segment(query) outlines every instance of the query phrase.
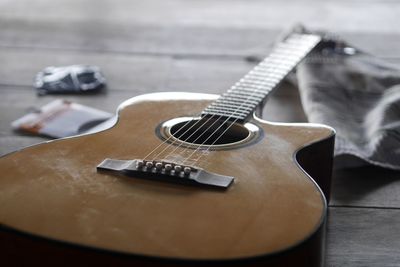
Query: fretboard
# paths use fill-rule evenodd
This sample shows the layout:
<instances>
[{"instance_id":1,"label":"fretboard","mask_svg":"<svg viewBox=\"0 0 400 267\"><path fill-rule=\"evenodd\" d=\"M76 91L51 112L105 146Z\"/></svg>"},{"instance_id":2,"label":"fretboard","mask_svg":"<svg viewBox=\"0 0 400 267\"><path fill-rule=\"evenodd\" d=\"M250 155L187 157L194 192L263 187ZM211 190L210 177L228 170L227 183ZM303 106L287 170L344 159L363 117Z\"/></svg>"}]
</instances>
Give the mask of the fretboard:
<instances>
[{"instance_id":1,"label":"fretboard","mask_svg":"<svg viewBox=\"0 0 400 267\"><path fill-rule=\"evenodd\" d=\"M205 109L203 111L201 115L204 116L242 122L246 120L268 95L285 77L320 41L321 37L317 35L307 34L291 34L287 39L275 46L269 56L268 56L236 83L225 93Z\"/></svg>"}]
</instances>

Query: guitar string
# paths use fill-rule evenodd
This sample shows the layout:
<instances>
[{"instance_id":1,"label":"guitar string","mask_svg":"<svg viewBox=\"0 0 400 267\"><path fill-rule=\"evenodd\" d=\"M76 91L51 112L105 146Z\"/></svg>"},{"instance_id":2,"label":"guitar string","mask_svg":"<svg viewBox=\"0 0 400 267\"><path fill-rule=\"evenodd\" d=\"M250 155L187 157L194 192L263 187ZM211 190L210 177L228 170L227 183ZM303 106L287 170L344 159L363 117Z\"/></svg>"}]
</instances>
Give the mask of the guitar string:
<instances>
[{"instance_id":1,"label":"guitar string","mask_svg":"<svg viewBox=\"0 0 400 267\"><path fill-rule=\"evenodd\" d=\"M173 140L173 142L168 144L165 148L158 152L153 158L155 159L161 155L164 151L171 147L177 142L179 142L178 140L188 132L195 126L200 122L201 122L203 118L201 118L201 119L197 121L184 132ZM146 158L158 148L163 144L167 143L169 140L173 138L173 137L172 133L171 136L170 136L163 142L145 157ZM185 128L189 123L194 121L196 119L194 118L190 119L192 120L187 121L184 125L179 128L175 134L179 132ZM208 122L208 120L206 120L195 132L199 129L201 129L202 126ZM170 151L170 153L163 157L166 158L172 153ZM192 133L187 139L191 137L194 133ZM212 118L214 116L213 114ZM179 144L178 148L180 146ZM178 146L173 146L176 147Z\"/></svg>"},{"instance_id":2,"label":"guitar string","mask_svg":"<svg viewBox=\"0 0 400 267\"><path fill-rule=\"evenodd\" d=\"M213 117L217 115L213 114L212 115L212 116L207 119L203 124L192 133L182 142L177 146L176 146L163 158L167 158L171 155L177 150L184 145L184 142L188 142L189 139L199 131L200 131L202 127L212 120ZM195 143L216 123L220 121L218 120L224 117L223 116L219 116L218 119L213 120L213 122L199 135L192 141L191 142L191 143ZM186 149L181 152L183 153L177 153L177 155L182 155L187 151L187 147ZM243 110L239 108L235 111L246 111L244 108ZM158 154L158 155L162 153L165 149ZM204 117L198 121L198 122L202 120ZM180 139L181 136L177 138ZM257 90L254 91L258 91L258 88ZM259 66L261 64L260 62ZM228 93L230 91L229 89Z\"/></svg>"},{"instance_id":3,"label":"guitar string","mask_svg":"<svg viewBox=\"0 0 400 267\"><path fill-rule=\"evenodd\" d=\"M176 146L163 158L167 158L171 155L185 143L183 142L186 142L195 134L205 125L210 121L213 119L211 118L207 118L203 124L192 133L182 142L177 146ZM191 143L195 143L207 130L215 124L215 122L219 120L222 116L215 120L214 121L211 125L207 127L207 129L202 132L196 139L191 142ZM183 153L177 153L177 155L183 155L187 150L187 148L186 148L181 152ZM200 118L199 122L201 120ZM212 116L213 117L215 114ZM182 162L181 164L183 164Z\"/></svg>"},{"instance_id":4,"label":"guitar string","mask_svg":"<svg viewBox=\"0 0 400 267\"><path fill-rule=\"evenodd\" d=\"M295 61L293 61L293 66L288 69L290 70L300 62L305 56L319 41L319 40L315 43L311 43L307 46L305 51L299 55ZM206 151L207 152L229 129L233 125L236 123L237 119L235 119L218 137L209 145ZM201 153L199 157L196 159L194 159L194 161L192 164L198 163L199 161L206 153ZM268 93L274 88L272 87L269 91ZM229 119L229 118L224 122L225 124ZM192 154L192 155L195 154L195 150ZM200 146L197 148L199 149L202 147Z\"/></svg>"},{"instance_id":5,"label":"guitar string","mask_svg":"<svg viewBox=\"0 0 400 267\"><path fill-rule=\"evenodd\" d=\"M208 122L216 115L214 114L209 118L198 128L177 146L176 146L164 157L167 158L171 155L177 150L181 147L183 146L184 142L188 142L189 139L195 134ZM212 128L217 122L221 122L219 120L225 116L220 115L217 120L213 120L213 122L192 141L190 142L192 143L196 143L202 136L208 132L208 130ZM188 148L185 148L182 152L175 154L177 155L181 155L186 154L184 153L188 151ZM241 109L240 108L240 107L233 112L235 113L239 111L246 111ZM253 94L260 91L259 90L259 89L254 89ZM243 102L241 106L247 103ZM221 126L216 129L218 129L223 125L219 125ZM252 95L248 97L249 99ZM257 66L253 69L254 70ZM230 89L228 92L231 91Z\"/></svg>"},{"instance_id":6,"label":"guitar string","mask_svg":"<svg viewBox=\"0 0 400 267\"><path fill-rule=\"evenodd\" d=\"M178 140L188 132L195 126L205 118L203 117L190 127L183 133L177 137L176 136L174 141L167 146L156 154L153 158L155 159L161 155L164 151L171 147L177 142L179 142ZM189 135L184 141L185 143L215 116L217 115L213 114L204 121L202 125ZM204 132L194 140L191 142L194 143L213 126L218 120L219 119L223 117L224 116L219 116L219 118L215 120L214 121ZM174 147L169 153L162 157L166 159L178 149L183 145L182 141L178 146L174 146ZM145 159L157 149L162 145L169 141L169 140L173 138L172 134L171 136L167 138L164 142L161 143L146 156ZM195 120L195 117L191 120L186 122L175 134L179 132L187 125L191 122ZM265 60L264 60L259 64L253 69L262 64ZM184 150L182 154L183 154L187 151L185 150ZM179 156L182 153L178 153ZM242 111L246 111L244 110L239 110Z\"/></svg>"},{"instance_id":7,"label":"guitar string","mask_svg":"<svg viewBox=\"0 0 400 267\"><path fill-rule=\"evenodd\" d=\"M221 137L238 121L238 118L234 119L227 128L209 145L207 145L207 149L201 153L200 152L200 156L191 163L192 164L198 163L200 160ZM232 116L236 113L236 111L228 117L204 142L199 146L184 160L183 164L189 161L189 159L201 149L204 145L219 129L220 128L227 123ZM304 57L318 42L315 43L310 41L310 43L306 43L307 45L299 56L298 54L296 58L292 63L292 66L290 67L288 71L289 71L301 61ZM262 62L251 71L253 71L259 66L267 60L268 58ZM274 87L273 85L266 93L269 94L270 92ZM271 68L275 66L270 66L270 68Z\"/></svg>"},{"instance_id":8,"label":"guitar string","mask_svg":"<svg viewBox=\"0 0 400 267\"><path fill-rule=\"evenodd\" d=\"M201 117L196 123L191 126L184 132L173 140L173 142L168 144L165 148L160 151L154 156L151 158L156 159L161 155L164 151L171 147L177 142L179 142L180 138L186 134L188 132L195 126L200 122L202 121L204 117ZM202 125L198 128L183 141L186 142L206 124L213 119L214 115L215 117L217 115L213 114L205 120ZM173 134L161 143L143 158L143 160L145 160L162 145L167 143L169 140L173 138ZM205 133L221 118L223 118L223 116L219 116L217 120L216 118L213 123L199 136L192 142L195 142ZM172 150L166 155L162 158L167 158L179 148L183 145L182 141L178 146L174 146L174 149ZM187 121L184 125L179 128L175 134L179 132L183 129L191 122L195 120L195 118L190 119L192 120ZM259 65L263 62L265 61L262 61ZM239 110L242 111L246 111L244 110ZM258 65L257 65L254 69L258 66ZM180 155L180 153L177 154Z\"/></svg>"},{"instance_id":9,"label":"guitar string","mask_svg":"<svg viewBox=\"0 0 400 267\"><path fill-rule=\"evenodd\" d=\"M180 138L183 136L199 123L205 118L203 117L202 117L191 126L184 132L173 140L172 143L170 143L160 151L153 157L154 161L158 157L166 150L171 147L178 142L179 142ZM186 142L196 133L216 115L214 114L213 114L205 120L202 125L198 128L183 141ZM169 140L173 138L173 137L172 133L168 138L161 143L143 158L143 160L145 160L162 145L168 143ZM184 144L182 143L181 142L178 146L174 146L174 149L170 151L167 155L162 158L166 159L180 147ZM191 122L195 120L195 118L190 119L192 120L187 121L184 125L179 128L175 134L179 132L183 129ZM218 119L214 120L214 123L203 132L204 133L219 119L223 117L221 115ZM199 137L193 141L193 143L197 141ZM179 152L178 155L180 155Z\"/></svg>"},{"instance_id":10,"label":"guitar string","mask_svg":"<svg viewBox=\"0 0 400 267\"><path fill-rule=\"evenodd\" d=\"M230 118L236 114L236 111L235 111L229 116L220 124L218 128L213 131L203 142L203 143L198 146L182 163L183 165L187 162L189 162L189 159L195 154L201 151L200 156L196 159L191 164L197 163L202 156L206 154L209 150L225 133L228 130L238 121L238 118L234 119L226 129L209 145L206 146L208 147L205 152L201 150L204 145L213 135L217 133L219 129L225 125L226 125ZM259 90L255 90L254 92L258 91ZM248 100L249 96L245 101ZM270 91L266 92L268 94L269 92Z\"/></svg>"},{"instance_id":11,"label":"guitar string","mask_svg":"<svg viewBox=\"0 0 400 267\"><path fill-rule=\"evenodd\" d=\"M168 144L165 148L160 151L153 157L153 162L158 157L166 150L171 147L177 142L179 142L180 138L186 134L188 132L195 126L202 121L204 117L197 121L184 132L173 140L173 142ZM169 140L173 138L173 135L169 137L161 143L143 158L143 160L145 160L154 152L164 144L166 144ZM190 138L208 122L215 116L217 115L214 114L206 119L200 127L195 130L192 134L187 137L184 141L185 142ZM175 134L179 132L185 128L189 123L195 120L195 118L190 119L192 120L187 121L184 125L179 128ZM174 146L174 149L167 154L167 155L162 158L166 158L165 159L180 147L181 147L182 143L181 142L178 146ZM214 120L218 122L218 119ZM222 116L219 117L222 118Z\"/></svg>"},{"instance_id":12,"label":"guitar string","mask_svg":"<svg viewBox=\"0 0 400 267\"><path fill-rule=\"evenodd\" d=\"M156 147L143 158L143 160L145 160L154 152L160 147L165 144L168 143L169 140L173 138L173 135L170 136ZM176 133L180 132L182 130L191 122L195 120L195 118L191 118L193 119L187 121L184 125L179 128ZM162 151L157 154L152 158L157 158L163 151L176 142L176 140L173 140L173 142L166 146ZM197 124L197 122L194 124L188 129L178 137L178 139L184 135L185 134L193 127Z\"/></svg>"},{"instance_id":13,"label":"guitar string","mask_svg":"<svg viewBox=\"0 0 400 267\"><path fill-rule=\"evenodd\" d=\"M203 147L205 142L206 142L235 114L239 111L243 111L241 108L255 93L260 92L260 89L255 89L251 95L247 97L245 101L215 130L202 144L186 158L183 162L184 163L202 147ZM261 67L265 67L262 65L265 64L267 60L272 58L271 56L278 51L274 51L270 56L265 59L260 63L241 79L242 80L244 79ZM287 42L282 43L280 48L275 50L283 49L282 48L283 45L289 46L290 46L290 41L298 41L299 43L294 45L305 45L301 43L304 36L300 35L297 40L291 40L288 38ZM183 141L186 142L190 138L200 129L216 115L212 114L199 128ZM207 150L208 151L212 145L214 145L223 135L238 119L235 119L225 130L219 137L217 137ZM225 117L221 115L199 136L196 138L195 142L205 133L220 119ZM161 146L167 142L172 138L172 134L168 139L161 143L148 154L144 159L147 158ZM154 158L156 158L166 150L177 142L177 140L175 140L159 152ZM183 133L176 138L179 139L183 136L204 118L204 116ZM178 133L184 129L188 124L194 120L194 118L191 120L186 122L182 127L178 129L176 133ZM173 150L168 153L166 157L167 157L176 151L182 144L181 142L180 145L175 147ZM263 70L266 71L274 67L276 68L278 66L267 66L267 68ZM203 152L200 157L196 161L200 159L204 154ZM187 148L181 153L183 154L186 152ZM234 91L233 86L229 92L230 91ZM270 89L265 93L269 93ZM283 51L286 53L289 51Z\"/></svg>"},{"instance_id":14,"label":"guitar string","mask_svg":"<svg viewBox=\"0 0 400 267\"><path fill-rule=\"evenodd\" d=\"M274 66L268 66L268 64L266 69L264 66L265 63L273 57L269 56L260 63L249 72L243 79L245 79L254 72L261 68L265 68L264 69L263 71L267 71L273 68L281 65L284 64L283 61L279 62L280 63ZM253 95L259 92L268 94L271 89L270 87L267 92L263 92L265 91L261 89L253 89L253 94L247 97L245 101L249 100ZM215 121L204 131L194 140L190 143L196 143L196 141L204 135L217 121ZM204 144L206 142L215 134L215 132L219 130L226 122L225 122L219 126L208 138L200 146ZM248 103L244 102L232 113L235 114L238 112L245 111L247 110L242 110L241 107ZM170 152L166 157L167 157L173 153L180 147L184 144L182 142L181 144L171 151ZM186 141L198 131L198 130L202 128L200 127L185 140ZM183 154L188 150L186 149L181 152L183 153L178 153L178 155ZM234 92L234 86L228 91L229 92ZM295 55L302 57L303 52L299 55ZM291 66L288 70L285 70L285 73L292 68ZM285 49L287 49L288 43L285 43L286 45ZM272 55L278 51L274 51L271 55ZM283 51L287 54L288 50ZM226 132L229 128L228 128L224 131ZM216 142L219 138L218 138L212 145ZM232 114L228 117L231 118ZM220 116L219 119L224 117ZM273 73L277 74L279 73L275 72ZM197 151L195 151L191 154L193 154ZM186 158L184 162L186 162ZM236 118L235 123L237 120Z\"/></svg>"},{"instance_id":15,"label":"guitar string","mask_svg":"<svg viewBox=\"0 0 400 267\"><path fill-rule=\"evenodd\" d=\"M233 116L229 116L202 144L196 148L196 150L191 153L184 161L183 164L187 162L191 161L191 164L194 165L199 162L202 157L208 153L211 147L213 147L218 140L238 121L238 118L234 119L233 121L229 121L229 119ZM220 128L225 125L228 125L223 132L218 135L211 144L205 145L204 144L216 134ZM195 155L196 154L200 155L198 157L191 160L190 159L191 157ZM205 147L207 147L207 149L203 150L201 149Z\"/></svg>"},{"instance_id":16,"label":"guitar string","mask_svg":"<svg viewBox=\"0 0 400 267\"><path fill-rule=\"evenodd\" d=\"M191 156L198 152L204 145L221 127L225 125L228 120L235 114L240 111L244 111L241 108L252 96L260 91L260 89L253 89L253 93L246 98L244 102L220 125L217 129L215 129L213 133L184 160L182 164L183 164L189 160ZM264 66L269 60L271 61L273 55L277 53L275 50L270 56L265 59L254 68L247 74L242 79L250 78L250 80L255 77L250 77L262 68L264 68L263 71L268 71L273 68L276 68L284 64L282 61L277 64L273 66L270 65ZM225 130L219 137L218 136L210 146L209 144L207 150L201 154L200 158L206 153L207 153L211 146L215 144L229 129L239 119L237 118ZM212 127L217 121L214 121L210 126L195 139L192 143L194 143ZM285 70L285 74L296 65L296 60L292 62L292 63L289 69ZM273 86L264 93L265 89L262 89L261 92L267 95L275 85L271 85ZM300 60L303 56L304 52L302 50L299 55L295 54ZM182 143L169 153L168 156L178 149L182 144ZM300 43L305 40L296 40L299 41L298 45L305 45ZM188 149L186 148L183 152L177 154L184 154ZM285 75L276 81L275 84L279 82ZM233 86L229 91L234 91L235 87ZM289 50L286 50L284 54L287 55ZM223 118L225 116L219 116L219 119ZM308 46L303 48L308 50ZM190 138L189 136L185 141ZM286 45L289 43L291 42L287 42ZM278 72L273 72L276 74ZM284 48L287 49L287 47Z\"/></svg>"},{"instance_id":17,"label":"guitar string","mask_svg":"<svg viewBox=\"0 0 400 267\"><path fill-rule=\"evenodd\" d=\"M200 156L197 158L199 159L208 152L210 147L211 147L233 126L239 119L240 118L236 118L232 121L230 121L230 117L231 119L237 112L243 104L238 107L239 108L229 115L200 145L183 161L183 165L184 164L189 161L190 158L195 154L199 152L201 152ZM206 145L203 145L209 141L220 129L226 125L228 124L226 123L230 123L229 125L211 144L207 145L208 149L206 151L200 150ZM247 98L246 98L244 103L252 97L255 93L260 92L260 89L255 89L251 95ZM262 90L264 94L268 94L270 92L270 88L266 91ZM208 128L208 129L199 136L195 141L201 137L212 125ZM194 162L198 162L198 160L194 159ZM223 116L220 117L223 118Z\"/></svg>"},{"instance_id":18,"label":"guitar string","mask_svg":"<svg viewBox=\"0 0 400 267\"><path fill-rule=\"evenodd\" d=\"M311 43L306 43L308 47L303 47L301 53L295 54L294 59L287 69L287 63L284 69L285 70L283 76L276 80L275 83L271 87L271 83L267 91L263 90L265 95L268 95L273 88L297 63L299 61L305 56L304 54L310 50L315 44ZM203 143L185 159L184 163L188 161L195 154L203 148L205 143L209 140L218 132L220 128L227 124L230 118L240 110L241 105L238 109L225 120ZM263 72L268 71L277 66L268 65L265 69L264 65L267 63L271 63L273 57L270 57L262 62L247 75L250 79L254 78L253 72L258 76L258 72L260 68ZM192 164L199 162L200 158L207 154L211 147L236 123L238 119L237 117L212 143L208 145L206 150L201 152L198 158L193 160L195 161ZM246 100L250 99L256 92L259 92L259 89L256 89ZM274 74L283 74L278 72L274 72ZM297 44L301 46L301 41ZM278 66L281 65L282 62L279 62ZM265 79L264 82L265 85Z\"/></svg>"}]
</instances>

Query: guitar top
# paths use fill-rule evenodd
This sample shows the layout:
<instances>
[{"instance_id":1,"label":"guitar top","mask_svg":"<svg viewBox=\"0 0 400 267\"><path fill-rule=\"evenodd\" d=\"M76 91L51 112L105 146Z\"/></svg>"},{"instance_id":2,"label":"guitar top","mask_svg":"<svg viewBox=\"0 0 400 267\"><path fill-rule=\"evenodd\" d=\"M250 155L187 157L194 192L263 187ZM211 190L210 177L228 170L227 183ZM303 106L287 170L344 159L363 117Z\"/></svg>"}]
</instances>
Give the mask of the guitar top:
<instances>
[{"instance_id":1,"label":"guitar top","mask_svg":"<svg viewBox=\"0 0 400 267\"><path fill-rule=\"evenodd\" d=\"M96 133L57 140L26 148L0 158L0 221L2 225L0 246L9 261L25 261L18 256L24 254L27 261L46 259L51 263L62 254L70 265L75 263L73 255L78 256L87 263L176 265L233 264L279 266L320 266L323 251L321 245L327 206L323 191L328 194L334 135L333 129L323 125L270 123L254 116L254 110L293 67L320 41L315 35L298 34L279 45L270 56L222 96L188 93L161 93L139 96L126 101L119 107L117 123L109 129Z\"/></svg>"}]
</instances>

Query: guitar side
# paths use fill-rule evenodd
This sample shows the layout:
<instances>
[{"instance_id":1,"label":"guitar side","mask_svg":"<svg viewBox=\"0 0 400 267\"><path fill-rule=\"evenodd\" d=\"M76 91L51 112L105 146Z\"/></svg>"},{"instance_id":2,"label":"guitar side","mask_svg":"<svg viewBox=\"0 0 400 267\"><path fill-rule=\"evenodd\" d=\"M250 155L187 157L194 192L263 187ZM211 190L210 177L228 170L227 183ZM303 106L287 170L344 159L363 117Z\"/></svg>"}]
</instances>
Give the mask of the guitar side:
<instances>
[{"instance_id":1,"label":"guitar side","mask_svg":"<svg viewBox=\"0 0 400 267\"><path fill-rule=\"evenodd\" d=\"M217 96L212 95L181 93L160 93L136 97L124 103L119 110L119 120L115 126L102 132L58 140L30 147L0 158L0 202L4 203L0 209L0 221L2 225L0 248L9 261L31 263L36 260L60 264L58 257L64 258L66 264L99 262L103 263L155 265L233 264L275 266L319 266L321 261L324 223L326 218L326 201L320 188L302 169L310 173L328 195L334 133L330 127L305 124L273 124L254 118L251 122L261 128L260 138L238 148L209 151L206 160L199 162L199 167L217 173L235 176L235 183L225 191L221 191L138 179L121 175L97 172L96 167L104 158L130 159L142 158L161 142L155 130L161 122L175 117L196 115Z\"/></svg>"}]
</instances>

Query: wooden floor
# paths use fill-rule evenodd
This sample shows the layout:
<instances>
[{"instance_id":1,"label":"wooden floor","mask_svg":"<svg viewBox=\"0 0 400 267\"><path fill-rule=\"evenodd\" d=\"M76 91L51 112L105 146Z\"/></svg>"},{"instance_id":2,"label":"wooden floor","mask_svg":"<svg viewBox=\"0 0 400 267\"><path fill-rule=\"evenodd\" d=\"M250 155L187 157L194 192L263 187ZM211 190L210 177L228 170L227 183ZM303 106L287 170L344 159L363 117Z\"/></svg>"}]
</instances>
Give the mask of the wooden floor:
<instances>
[{"instance_id":1,"label":"wooden floor","mask_svg":"<svg viewBox=\"0 0 400 267\"><path fill-rule=\"evenodd\" d=\"M100 95L82 96L68 96L64 98L111 112L125 99L148 92L179 91L222 93L268 53L274 40L282 30L297 22L301 22L308 26L327 29L339 34L355 45L378 56L400 64L400 2L395 0L323 0L280 0L264 1L232 0L172 1L152 0L142 1L114 0L72 1L28 0L0 1L0 155L47 139L17 134L10 129L10 122L32 109L49 102L56 97L49 96L37 97L32 86L34 75L44 67L82 63L100 65L108 80L108 92ZM327 231L326 266L400 266L400 173L372 167L334 171L332 200L330 205ZM278 121L305 121L295 88L285 86L271 98L264 113L264 119Z\"/></svg>"}]
</instances>

